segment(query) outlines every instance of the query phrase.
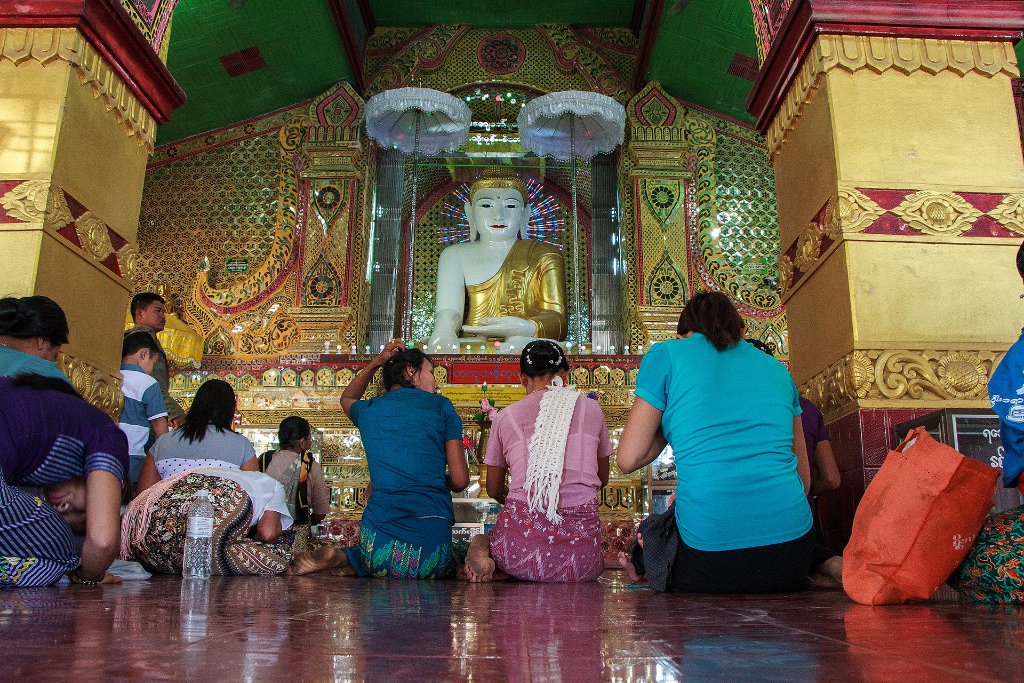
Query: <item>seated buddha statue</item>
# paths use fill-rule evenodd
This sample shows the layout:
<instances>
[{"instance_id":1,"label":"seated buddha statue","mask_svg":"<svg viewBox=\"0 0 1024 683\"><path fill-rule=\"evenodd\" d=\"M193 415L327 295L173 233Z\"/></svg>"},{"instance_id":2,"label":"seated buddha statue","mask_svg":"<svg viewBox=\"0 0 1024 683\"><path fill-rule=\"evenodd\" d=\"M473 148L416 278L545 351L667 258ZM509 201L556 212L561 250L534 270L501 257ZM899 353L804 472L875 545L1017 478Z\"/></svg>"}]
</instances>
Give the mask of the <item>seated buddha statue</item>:
<instances>
[{"instance_id":1,"label":"seated buddha statue","mask_svg":"<svg viewBox=\"0 0 1024 683\"><path fill-rule=\"evenodd\" d=\"M471 185L469 200L464 207L470 227L470 241L451 245L442 251L438 264L435 322L434 329L428 341L428 350L440 349L445 353L472 344L499 342L501 352L518 352L530 341L541 338L564 341L567 330L565 271L564 259L557 248L538 240L524 239L531 210L527 202L527 189L523 180L511 172L498 170L486 173Z\"/></svg>"}]
</instances>

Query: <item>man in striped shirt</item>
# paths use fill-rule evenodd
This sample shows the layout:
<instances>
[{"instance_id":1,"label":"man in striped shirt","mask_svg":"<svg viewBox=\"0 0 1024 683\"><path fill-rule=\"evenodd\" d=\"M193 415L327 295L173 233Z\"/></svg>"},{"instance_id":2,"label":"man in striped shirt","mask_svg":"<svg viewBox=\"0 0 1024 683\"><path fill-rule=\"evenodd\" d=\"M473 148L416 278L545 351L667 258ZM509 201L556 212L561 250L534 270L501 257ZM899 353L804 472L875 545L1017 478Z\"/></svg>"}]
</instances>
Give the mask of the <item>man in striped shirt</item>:
<instances>
[{"instance_id":1,"label":"man in striped shirt","mask_svg":"<svg viewBox=\"0 0 1024 683\"><path fill-rule=\"evenodd\" d=\"M160 353L156 340L147 332L136 332L126 335L123 342L121 373L123 381L124 406L120 417L119 426L128 438L130 462L129 477L133 487L138 481L145 456L145 449L151 433L155 439L168 431L167 412L159 383L151 375Z\"/></svg>"}]
</instances>

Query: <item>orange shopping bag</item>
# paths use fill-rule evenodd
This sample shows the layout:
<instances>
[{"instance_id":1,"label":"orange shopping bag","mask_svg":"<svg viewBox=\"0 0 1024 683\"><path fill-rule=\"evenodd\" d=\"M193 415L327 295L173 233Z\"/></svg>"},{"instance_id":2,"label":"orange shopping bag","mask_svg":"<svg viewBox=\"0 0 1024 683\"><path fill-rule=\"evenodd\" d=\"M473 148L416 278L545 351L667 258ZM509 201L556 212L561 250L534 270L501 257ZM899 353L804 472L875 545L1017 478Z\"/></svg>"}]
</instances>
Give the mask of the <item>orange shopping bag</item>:
<instances>
[{"instance_id":1,"label":"orange shopping bag","mask_svg":"<svg viewBox=\"0 0 1024 683\"><path fill-rule=\"evenodd\" d=\"M850 598L864 605L898 604L911 600L926 600L944 583L965 557L993 504L992 499L1000 471L968 458L931 437L922 427L910 432L904 442L890 453L865 492L854 517L851 539L843 554L843 586Z\"/></svg>"}]
</instances>

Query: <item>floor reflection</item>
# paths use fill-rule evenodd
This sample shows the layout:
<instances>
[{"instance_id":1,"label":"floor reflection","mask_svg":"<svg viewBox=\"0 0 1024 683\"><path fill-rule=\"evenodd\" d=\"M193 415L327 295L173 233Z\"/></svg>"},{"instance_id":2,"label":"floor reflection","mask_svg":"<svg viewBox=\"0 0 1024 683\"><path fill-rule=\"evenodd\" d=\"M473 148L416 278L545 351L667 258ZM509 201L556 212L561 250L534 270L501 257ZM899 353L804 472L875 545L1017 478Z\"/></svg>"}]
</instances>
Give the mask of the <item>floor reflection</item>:
<instances>
[{"instance_id":1,"label":"floor reflection","mask_svg":"<svg viewBox=\"0 0 1024 683\"><path fill-rule=\"evenodd\" d=\"M51 679L244 680L587 681L780 680L790 681L883 680L1010 680L1023 666L1024 622L1018 609L947 603L878 608L853 605L840 593L809 593L791 596L731 597L662 595L628 586L615 575L587 585L470 584L357 580L320 576L298 578L223 578L194 582L165 578L107 588L34 589L0 592L0 617L6 680Z\"/></svg>"}]
</instances>

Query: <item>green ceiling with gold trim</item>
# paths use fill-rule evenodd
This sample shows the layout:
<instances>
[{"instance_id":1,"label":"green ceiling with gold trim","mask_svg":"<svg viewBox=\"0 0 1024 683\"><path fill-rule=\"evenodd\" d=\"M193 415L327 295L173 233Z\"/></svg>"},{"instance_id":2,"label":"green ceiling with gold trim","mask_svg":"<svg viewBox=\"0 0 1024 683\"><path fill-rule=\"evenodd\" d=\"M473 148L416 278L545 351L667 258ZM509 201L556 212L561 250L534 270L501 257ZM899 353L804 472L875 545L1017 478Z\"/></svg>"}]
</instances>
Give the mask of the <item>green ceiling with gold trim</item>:
<instances>
[{"instance_id":1,"label":"green ceiling with gold trim","mask_svg":"<svg viewBox=\"0 0 1024 683\"><path fill-rule=\"evenodd\" d=\"M249 119L318 95L340 79L352 80L352 74L328 0L180 0L173 17L167 65L189 99L157 133L161 144ZM757 58L750 0L665 0L645 79L660 81L672 95L751 124L745 105L752 81L727 73L736 54ZM452 3L434 0L367 0L377 26L412 26L447 23L466 23L481 27L519 27L545 23L603 26L630 26L636 0L458 0ZM266 66L237 76L230 76L220 58L256 46ZM1018 58L1024 63L1024 42L1017 46Z\"/></svg>"}]
</instances>

